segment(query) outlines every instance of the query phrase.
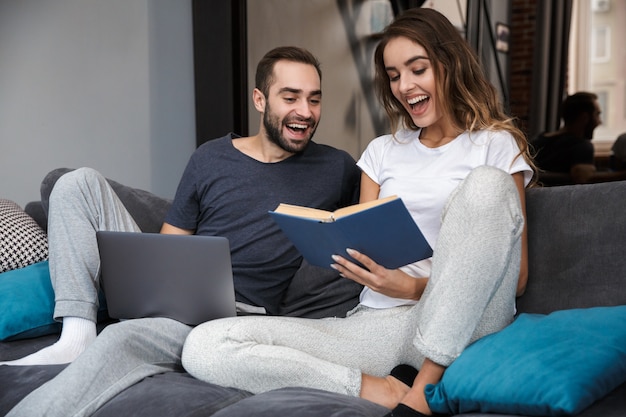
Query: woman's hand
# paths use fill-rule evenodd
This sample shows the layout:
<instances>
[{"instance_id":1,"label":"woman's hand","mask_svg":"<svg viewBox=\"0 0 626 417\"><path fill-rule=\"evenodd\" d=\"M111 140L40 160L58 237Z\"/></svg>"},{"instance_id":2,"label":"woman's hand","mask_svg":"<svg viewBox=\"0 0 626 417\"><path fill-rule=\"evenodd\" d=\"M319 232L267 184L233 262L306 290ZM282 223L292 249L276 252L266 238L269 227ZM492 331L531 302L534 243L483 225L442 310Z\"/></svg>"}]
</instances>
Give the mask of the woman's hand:
<instances>
[{"instance_id":1,"label":"woman's hand","mask_svg":"<svg viewBox=\"0 0 626 417\"><path fill-rule=\"evenodd\" d=\"M428 278L414 278L399 269L390 270L376 263L369 257L353 249L347 249L348 254L367 268L366 269L338 255L332 256L335 263L330 266L338 271L342 276L368 287L375 291L391 297L405 299L419 300L425 288Z\"/></svg>"}]
</instances>

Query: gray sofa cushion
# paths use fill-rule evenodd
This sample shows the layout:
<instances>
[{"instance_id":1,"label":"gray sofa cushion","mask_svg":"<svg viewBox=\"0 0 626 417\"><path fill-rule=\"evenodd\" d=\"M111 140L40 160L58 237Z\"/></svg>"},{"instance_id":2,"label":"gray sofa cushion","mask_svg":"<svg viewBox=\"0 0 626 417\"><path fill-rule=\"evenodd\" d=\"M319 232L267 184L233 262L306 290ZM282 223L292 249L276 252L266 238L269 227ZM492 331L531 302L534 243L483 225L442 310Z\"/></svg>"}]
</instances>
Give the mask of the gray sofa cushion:
<instances>
[{"instance_id":1,"label":"gray sofa cushion","mask_svg":"<svg viewBox=\"0 0 626 417\"><path fill-rule=\"evenodd\" d=\"M51 365L49 366L0 366L0 406L0 416L4 416L24 397L32 391L58 374L66 365Z\"/></svg>"},{"instance_id":2,"label":"gray sofa cushion","mask_svg":"<svg viewBox=\"0 0 626 417\"><path fill-rule=\"evenodd\" d=\"M212 417L272 417L281 416L314 417L380 417L390 412L386 408L360 398L312 389L294 387L280 389L252 396L227 407L216 413Z\"/></svg>"},{"instance_id":3,"label":"gray sofa cushion","mask_svg":"<svg viewBox=\"0 0 626 417\"><path fill-rule=\"evenodd\" d=\"M92 415L95 417L114 417L125 416L144 417L167 416L210 416L219 411L252 395L250 393L233 388L228 388L202 382L183 372L170 372L149 377L123 391ZM252 417L253 413L246 417Z\"/></svg>"},{"instance_id":4,"label":"gray sofa cushion","mask_svg":"<svg viewBox=\"0 0 626 417\"><path fill-rule=\"evenodd\" d=\"M518 301L518 310L522 312L541 313L545 314L561 309L619 305L626 304L626 287L624 278L626 273L626 181L597 184L528 189L527 194L527 208L529 247L529 278L526 292Z\"/></svg>"}]
</instances>

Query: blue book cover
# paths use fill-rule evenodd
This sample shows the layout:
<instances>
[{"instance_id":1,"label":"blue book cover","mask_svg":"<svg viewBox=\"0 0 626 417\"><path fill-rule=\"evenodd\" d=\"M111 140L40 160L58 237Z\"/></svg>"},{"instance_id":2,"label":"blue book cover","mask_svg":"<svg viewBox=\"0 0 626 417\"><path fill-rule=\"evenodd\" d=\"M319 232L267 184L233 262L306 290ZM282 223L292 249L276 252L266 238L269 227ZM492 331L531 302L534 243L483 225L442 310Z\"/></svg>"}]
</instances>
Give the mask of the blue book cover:
<instances>
[{"instance_id":1,"label":"blue book cover","mask_svg":"<svg viewBox=\"0 0 626 417\"><path fill-rule=\"evenodd\" d=\"M389 269L394 269L432 256L432 249L400 198L394 196L344 208L332 212L283 204L270 214L308 262L313 265L329 268L333 262L331 255L337 254L354 261L346 252L346 248L352 248L370 257L377 263Z\"/></svg>"}]
</instances>

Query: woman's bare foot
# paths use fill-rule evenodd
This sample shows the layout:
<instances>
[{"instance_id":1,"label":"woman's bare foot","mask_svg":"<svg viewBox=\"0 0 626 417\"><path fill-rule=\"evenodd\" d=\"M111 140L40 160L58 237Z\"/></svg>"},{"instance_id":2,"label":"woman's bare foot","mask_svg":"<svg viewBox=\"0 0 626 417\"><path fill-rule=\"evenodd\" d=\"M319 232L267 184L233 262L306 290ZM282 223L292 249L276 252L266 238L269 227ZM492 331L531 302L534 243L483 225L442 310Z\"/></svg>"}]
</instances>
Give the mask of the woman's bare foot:
<instances>
[{"instance_id":1,"label":"woman's bare foot","mask_svg":"<svg viewBox=\"0 0 626 417\"><path fill-rule=\"evenodd\" d=\"M362 374L361 392L360 397L391 409L398 405L399 402L409 393L410 387L406 385L398 379L390 375L383 377L375 377L370 375Z\"/></svg>"},{"instance_id":2,"label":"woman's bare foot","mask_svg":"<svg viewBox=\"0 0 626 417\"><path fill-rule=\"evenodd\" d=\"M416 383L410 390L405 397L402 398L399 402L420 413L424 415L429 416L433 414L426 400L424 392L425 386L427 384L420 384Z\"/></svg>"},{"instance_id":3,"label":"woman's bare foot","mask_svg":"<svg viewBox=\"0 0 626 417\"><path fill-rule=\"evenodd\" d=\"M425 415L432 415L432 412L426 400L425 391L425 387L430 384L437 384L441 379L446 368L426 358L412 386L412 387L404 397L399 402Z\"/></svg>"}]
</instances>

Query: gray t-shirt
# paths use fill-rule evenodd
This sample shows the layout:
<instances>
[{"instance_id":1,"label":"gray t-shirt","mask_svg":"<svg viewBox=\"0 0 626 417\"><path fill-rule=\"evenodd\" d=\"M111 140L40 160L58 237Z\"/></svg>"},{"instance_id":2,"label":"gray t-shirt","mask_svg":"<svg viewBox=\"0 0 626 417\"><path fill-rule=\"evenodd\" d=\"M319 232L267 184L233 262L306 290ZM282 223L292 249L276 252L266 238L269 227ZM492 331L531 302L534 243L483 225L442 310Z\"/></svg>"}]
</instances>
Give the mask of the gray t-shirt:
<instances>
[{"instance_id":1,"label":"gray t-shirt","mask_svg":"<svg viewBox=\"0 0 626 417\"><path fill-rule=\"evenodd\" d=\"M270 314L276 314L284 292L302 260L299 253L267 213L281 203L285 203L332 210L357 202L360 173L353 158L345 152L328 146L311 142L304 152L297 154L277 163L262 163L242 153L233 146L232 140L237 140L237 135L230 134L224 137L206 142L193 153L183 175L171 207L164 221L179 228L195 230L196 234L222 236L229 239L237 301L262 307Z\"/></svg>"}]
</instances>

